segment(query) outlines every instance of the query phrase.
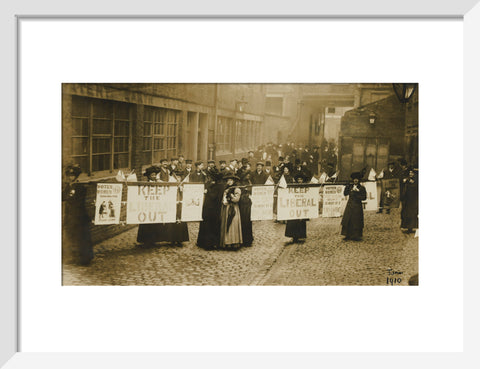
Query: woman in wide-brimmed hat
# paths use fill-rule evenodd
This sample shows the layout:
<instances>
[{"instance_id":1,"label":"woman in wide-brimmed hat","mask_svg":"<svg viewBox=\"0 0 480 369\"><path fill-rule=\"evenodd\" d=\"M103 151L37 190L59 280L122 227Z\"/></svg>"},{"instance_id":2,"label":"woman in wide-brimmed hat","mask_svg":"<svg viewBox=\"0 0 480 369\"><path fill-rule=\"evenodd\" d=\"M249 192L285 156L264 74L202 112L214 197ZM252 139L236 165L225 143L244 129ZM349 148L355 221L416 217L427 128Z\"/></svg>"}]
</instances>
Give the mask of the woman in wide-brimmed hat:
<instances>
[{"instance_id":1,"label":"woman in wide-brimmed hat","mask_svg":"<svg viewBox=\"0 0 480 369\"><path fill-rule=\"evenodd\" d=\"M355 172L351 174L352 183L346 186L344 191L344 195L349 197L343 216L341 224L342 226L341 234L345 236L344 240L354 240L358 241L362 239L364 223L363 208L362 201L366 200L367 195L365 187L360 184L360 180L363 175L359 172Z\"/></svg>"},{"instance_id":2,"label":"woman in wide-brimmed hat","mask_svg":"<svg viewBox=\"0 0 480 369\"><path fill-rule=\"evenodd\" d=\"M238 204L241 197L241 189L236 185L240 179L232 173L228 173L224 178L226 182L226 187L223 193L221 212L221 223L219 245L219 249L231 249L235 250L241 247L243 242L242 233L240 209Z\"/></svg>"}]
</instances>

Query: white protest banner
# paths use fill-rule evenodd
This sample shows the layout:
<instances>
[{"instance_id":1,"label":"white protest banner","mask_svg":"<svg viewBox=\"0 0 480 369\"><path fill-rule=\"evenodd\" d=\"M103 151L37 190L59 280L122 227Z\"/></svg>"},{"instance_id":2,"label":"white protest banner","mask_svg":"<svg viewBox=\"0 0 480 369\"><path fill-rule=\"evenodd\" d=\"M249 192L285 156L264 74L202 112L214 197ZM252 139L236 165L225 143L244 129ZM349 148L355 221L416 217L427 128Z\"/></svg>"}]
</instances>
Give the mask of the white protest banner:
<instances>
[{"instance_id":1,"label":"white protest banner","mask_svg":"<svg viewBox=\"0 0 480 369\"><path fill-rule=\"evenodd\" d=\"M147 184L143 185L129 185L127 195L127 216L126 220L127 224L167 223L172 223L176 222L176 212L177 190L177 186L171 185L152 185Z\"/></svg>"},{"instance_id":2,"label":"white protest banner","mask_svg":"<svg viewBox=\"0 0 480 369\"><path fill-rule=\"evenodd\" d=\"M274 216L273 214L274 190L274 186L252 186L252 190L251 199L252 203L251 212L251 221L262 220L273 220Z\"/></svg>"},{"instance_id":3,"label":"white protest banner","mask_svg":"<svg viewBox=\"0 0 480 369\"><path fill-rule=\"evenodd\" d=\"M280 188L278 190L277 213L277 220L300 219L307 219L318 218L318 209L319 193L317 187L292 186L284 189Z\"/></svg>"},{"instance_id":4,"label":"white protest banner","mask_svg":"<svg viewBox=\"0 0 480 369\"><path fill-rule=\"evenodd\" d=\"M204 197L204 184L193 184L185 183L183 186L183 191L181 219L183 222L196 221L202 221L202 213Z\"/></svg>"},{"instance_id":5,"label":"white protest banner","mask_svg":"<svg viewBox=\"0 0 480 369\"><path fill-rule=\"evenodd\" d=\"M120 218L120 212L122 192L122 184L104 183L97 183L97 189L95 207L95 216L94 225L119 224Z\"/></svg>"},{"instance_id":6,"label":"white protest banner","mask_svg":"<svg viewBox=\"0 0 480 369\"><path fill-rule=\"evenodd\" d=\"M361 184L366 188L367 195L367 199L366 200L362 202L364 210L369 211L374 210L375 212L378 208L377 197L377 183L375 182L366 182Z\"/></svg>"},{"instance_id":7,"label":"white protest banner","mask_svg":"<svg viewBox=\"0 0 480 369\"><path fill-rule=\"evenodd\" d=\"M344 210L347 202L347 197L343 195L344 190L345 186L341 185L325 185L323 188L323 200L322 217L338 217L342 216Z\"/></svg>"}]
</instances>

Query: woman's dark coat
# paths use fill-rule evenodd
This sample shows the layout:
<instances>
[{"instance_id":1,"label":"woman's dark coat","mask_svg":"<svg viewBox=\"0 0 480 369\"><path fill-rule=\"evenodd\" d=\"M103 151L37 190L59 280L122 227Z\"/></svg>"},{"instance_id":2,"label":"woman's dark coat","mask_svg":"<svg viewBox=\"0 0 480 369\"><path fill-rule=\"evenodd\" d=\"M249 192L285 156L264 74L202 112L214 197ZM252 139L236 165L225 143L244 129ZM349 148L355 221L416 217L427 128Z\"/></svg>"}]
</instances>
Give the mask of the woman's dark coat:
<instances>
[{"instance_id":1,"label":"woman's dark coat","mask_svg":"<svg viewBox=\"0 0 480 369\"><path fill-rule=\"evenodd\" d=\"M341 224L342 228L341 234L349 238L361 238L363 234L364 221L362 201L366 200L367 195L365 187L359 184L357 186L360 191L352 191L353 184L345 186L344 195L349 197L343 216Z\"/></svg>"},{"instance_id":2,"label":"woman's dark coat","mask_svg":"<svg viewBox=\"0 0 480 369\"><path fill-rule=\"evenodd\" d=\"M412 179L413 183L410 182L410 179L407 179L407 181L403 186L401 196L402 203L401 218L401 228L405 228L409 229L418 228L418 177L415 177Z\"/></svg>"},{"instance_id":3,"label":"woman's dark coat","mask_svg":"<svg viewBox=\"0 0 480 369\"><path fill-rule=\"evenodd\" d=\"M197 242L197 246L206 249L212 249L218 246L220 236L221 214L222 197L225 186L223 183L215 183L217 182L208 184L203 206L202 215L202 222L200 222L198 237Z\"/></svg>"}]
</instances>

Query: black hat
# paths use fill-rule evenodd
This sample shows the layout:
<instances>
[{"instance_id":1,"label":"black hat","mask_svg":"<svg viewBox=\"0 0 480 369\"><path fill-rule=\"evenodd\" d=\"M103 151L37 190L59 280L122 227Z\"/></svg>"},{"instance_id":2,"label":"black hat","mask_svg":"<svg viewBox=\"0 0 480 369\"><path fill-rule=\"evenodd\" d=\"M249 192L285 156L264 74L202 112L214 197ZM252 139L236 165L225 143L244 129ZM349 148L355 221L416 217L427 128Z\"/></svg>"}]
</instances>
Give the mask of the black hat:
<instances>
[{"instance_id":1,"label":"black hat","mask_svg":"<svg viewBox=\"0 0 480 369\"><path fill-rule=\"evenodd\" d=\"M295 159L295 164L300 164L301 160L300 162L300 159Z\"/></svg>"},{"instance_id":2,"label":"black hat","mask_svg":"<svg viewBox=\"0 0 480 369\"><path fill-rule=\"evenodd\" d=\"M279 156L278 160L281 161L285 160L284 159L284 157L280 156Z\"/></svg>"},{"instance_id":3,"label":"black hat","mask_svg":"<svg viewBox=\"0 0 480 369\"><path fill-rule=\"evenodd\" d=\"M267 166L271 166L271 164L272 166L271 161L266 161L265 165Z\"/></svg>"},{"instance_id":4,"label":"black hat","mask_svg":"<svg viewBox=\"0 0 480 369\"><path fill-rule=\"evenodd\" d=\"M173 157L169 160L171 161L178 160L178 158L177 157Z\"/></svg>"},{"instance_id":5,"label":"black hat","mask_svg":"<svg viewBox=\"0 0 480 369\"><path fill-rule=\"evenodd\" d=\"M226 161L225 160L221 160L220 159L219 164L226 164Z\"/></svg>"},{"instance_id":6,"label":"black hat","mask_svg":"<svg viewBox=\"0 0 480 369\"><path fill-rule=\"evenodd\" d=\"M66 171L66 175L69 176L71 175L72 176L78 177L82 172L82 171L79 165L77 164L71 164L67 166Z\"/></svg>"},{"instance_id":7,"label":"black hat","mask_svg":"<svg viewBox=\"0 0 480 369\"><path fill-rule=\"evenodd\" d=\"M232 173L227 173L223 178L224 180L233 179L236 181L239 181L240 179L239 177Z\"/></svg>"},{"instance_id":8,"label":"black hat","mask_svg":"<svg viewBox=\"0 0 480 369\"><path fill-rule=\"evenodd\" d=\"M298 178L302 178L305 182L307 179L306 175L302 172L299 172L295 174L294 177L295 181L299 180L298 179Z\"/></svg>"},{"instance_id":9,"label":"black hat","mask_svg":"<svg viewBox=\"0 0 480 369\"><path fill-rule=\"evenodd\" d=\"M242 158L241 160L242 164L246 164L248 161L248 159L246 158Z\"/></svg>"},{"instance_id":10,"label":"black hat","mask_svg":"<svg viewBox=\"0 0 480 369\"><path fill-rule=\"evenodd\" d=\"M159 168L156 166L152 166L148 167L145 171L143 175L147 177L151 177L149 176L153 173L157 173L159 172Z\"/></svg>"},{"instance_id":11,"label":"black hat","mask_svg":"<svg viewBox=\"0 0 480 369\"><path fill-rule=\"evenodd\" d=\"M407 161L404 159L400 159L399 162L399 164L403 166L403 165L407 165Z\"/></svg>"},{"instance_id":12,"label":"black hat","mask_svg":"<svg viewBox=\"0 0 480 369\"><path fill-rule=\"evenodd\" d=\"M212 169L208 171L208 174L211 179L215 181L220 181L223 177L222 173L216 168L212 168Z\"/></svg>"},{"instance_id":13,"label":"black hat","mask_svg":"<svg viewBox=\"0 0 480 369\"><path fill-rule=\"evenodd\" d=\"M215 163L215 161L213 160L209 160L206 162L210 164L211 163Z\"/></svg>"},{"instance_id":14,"label":"black hat","mask_svg":"<svg viewBox=\"0 0 480 369\"><path fill-rule=\"evenodd\" d=\"M196 161L195 164L195 166L199 166L200 165L204 163L201 161Z\"/></svg>"},{"instance_id":15,"label":"black hat","mask_svg":"<svg viewBox=\"0 0 480 369\"><path fill-rule=\"evenodd\" d=\"M256 163L257 167L259 165L263 166L266 165L262 162L260 161Z\"/></svg>"},{"instance_id":16,"label":"black hat","mask_svg":"<svg viewBox=\"0 0 480 369\"><path fill-rule=\"evenodd\" d=\"M352 180L353 179L360 179L358 180L362 179L363 176L362 175L360 172L353 172L353 174L352 172L350 176Z\"/></svg>"},{"instance_id":17,"label":"black hat","mask_svg":"<svg viewBox=\"0 0 480 369\"><path fill-rule=\"evenodd\" d=\"M187 164L192 164L192 160L190 159L186 159L185 162Z\"/></svg>"},{"instance_id":18,"label":"black hat","mask_svg":"<svg viewBox=\"0 0 480 369\"><path fill-rule=\"evenodd\" d=\"M395 163L394 161L390 161L389 163L388 161L388 166L393 165L394 167Z\"/></svg>"},{"instance_id":19,"label":"black hat","mask_svg":"<svg viewBox=\"0 0 480 369\"><path fill-rule=\"evenodd\" d=\"M334 167L334 164L330 162L329 163L328 161L327 166Z\"/></svg>"}]
</instances>

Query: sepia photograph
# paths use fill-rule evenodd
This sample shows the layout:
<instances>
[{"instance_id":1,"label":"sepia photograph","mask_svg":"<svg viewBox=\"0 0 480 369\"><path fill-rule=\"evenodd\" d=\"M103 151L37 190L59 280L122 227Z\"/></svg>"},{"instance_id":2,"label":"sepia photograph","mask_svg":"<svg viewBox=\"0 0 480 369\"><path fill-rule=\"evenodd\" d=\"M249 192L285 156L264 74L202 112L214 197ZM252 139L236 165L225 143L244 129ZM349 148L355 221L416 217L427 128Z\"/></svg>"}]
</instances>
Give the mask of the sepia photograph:
<instances>
[{"instance_id":1,"label":"sepia photograph","mask_svg":"<svg viewBox=\"0 0 480 369\"><path fill-rule=\"evenodd\" d=\"M251 83L62 83L62 286L419 286L419 144L419 83Z\"/></svg>"}]
</instances>

